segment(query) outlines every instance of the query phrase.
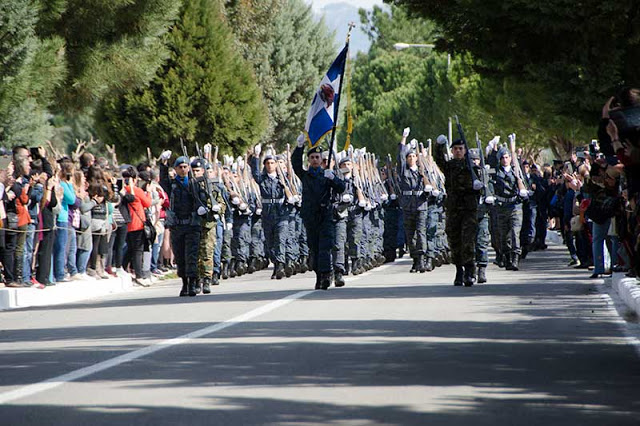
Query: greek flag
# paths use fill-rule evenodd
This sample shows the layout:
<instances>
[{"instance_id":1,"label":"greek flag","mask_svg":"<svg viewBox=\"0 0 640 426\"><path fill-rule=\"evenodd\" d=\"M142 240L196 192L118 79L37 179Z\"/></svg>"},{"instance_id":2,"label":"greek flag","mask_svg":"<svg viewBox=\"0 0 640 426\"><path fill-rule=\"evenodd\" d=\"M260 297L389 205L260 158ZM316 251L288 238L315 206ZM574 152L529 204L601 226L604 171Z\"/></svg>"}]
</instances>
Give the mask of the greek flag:
<instances>
[{"instance_id":1,"label":"greek flag","mask_svg":"<svg viewBox=\"0 0 640 426\"><path fill-rule=\"evenodd\" d=\"M311 146L316 146L322 139L325 135L331 132L337 120L341 80L345 67L348 51L348 45L346 45L336 58L320 83L319 87L316 92L310 107L305 126L305 132L308 141Z\"/></svg>"}]
</instances>

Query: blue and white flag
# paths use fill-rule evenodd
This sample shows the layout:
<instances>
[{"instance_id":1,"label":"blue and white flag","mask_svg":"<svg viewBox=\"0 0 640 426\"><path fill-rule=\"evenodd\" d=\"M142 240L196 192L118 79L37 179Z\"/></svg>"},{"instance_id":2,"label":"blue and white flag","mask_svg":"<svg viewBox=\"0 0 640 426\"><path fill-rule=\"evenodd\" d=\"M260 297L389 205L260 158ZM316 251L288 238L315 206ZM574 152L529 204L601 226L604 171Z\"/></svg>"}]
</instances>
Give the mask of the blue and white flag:
<instances>
[{"instance_id":1,"label":"blue and white flag","mask_svg":"<svg viewBox=\"0 0 640 426\"><path fill-rule=\"evenodd\" d=\"M307 118L305 126L305 131L308 141L311 146L317 145L320 140L333 129L334 124L337 120L338 112L340 85L346 62L348 51L348 46L347 44L334 61L322 80L313 99Z\"/></svg>"}]
</instances>

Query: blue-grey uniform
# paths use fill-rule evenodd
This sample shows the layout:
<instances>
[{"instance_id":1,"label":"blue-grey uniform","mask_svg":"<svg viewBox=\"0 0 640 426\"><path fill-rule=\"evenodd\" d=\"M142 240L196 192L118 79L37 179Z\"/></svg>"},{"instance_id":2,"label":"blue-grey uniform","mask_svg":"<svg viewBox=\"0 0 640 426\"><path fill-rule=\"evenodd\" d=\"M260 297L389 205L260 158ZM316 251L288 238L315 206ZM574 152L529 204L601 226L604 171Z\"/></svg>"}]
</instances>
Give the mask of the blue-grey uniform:
<instances>
[{"instance_id":1,"label":"blue-grey uniform","mask_svg":"<svg viewBox=\"0 0 640 426\"><path fill-rule=\"evenodd\" d=\"M307 232L307 242L313 261L312 269L317 273L316 289L327 289L331 283L332 275L332 262L331 249L334 245L335 231L333 220L332 201L334 193L341 193L346 189L343 181L336 177L329 179L325 177L323 167L312 167L304 171L302 162L303 148L298 146L292 154L292 165L295 172L302 182L302 200L301 213ZM308 155L321 152L320 148L316 147L308 151Z\"/></svg>"},{"instance_id":2,"label":"blue-grey uniform","mask_svg":"<svg viewBox=\"0 0 640 426\"><path fill-rule=\"evenodd\" d=\"M478 283L486 283L486 268L488 265L488 251L490 243L489 222L489 209L493 203L494 198L492 185L489 181L489 171L479 165L474 168L477 177L482 181L488 183L481 193L478 204L477 217L478 226L475 241L475 259ZM479 159L482 154L476 149L470 149L469 156L473 159ZM487 198L490 201L487 203Z\"/></svg>"},{"instance_id":3,"label":"blue-grey uniform","mask_svg":"<svg viewBox=\"0 0 640 426\"><path fill-rule=\"evenodd\" d=\"M399 204L393 183L389 177L387 177L384 182L387 192L390 194L388 199L383 203L384 213L383 249L386 262L393 262L396 258L398 246L398 226Z\"/></svg>"},{"instance_id":4,"label":"blue-grey uniform","mask_svg":"<svg viewBox=\"0 0 640 426\"><path fill-rule=\"evenodd\" d=\"M401 192L400 197L400 207L402 208L406 241L409 247L410 256L413 258L413 264L411 272L425 272L424 257L426 250L426 245L427 201L428 194L425 190L423 176L417 166L411 168L407 167L406 158L409 154L414 153L409 146L399 143L398 150L397 166L398 172L398 181Z\"/></svg>"},{"instance_id":5,"label":"blue-grey uniform","mask_svg":"<svg viewBox=\"0 0 640 426\"><path fill-rule=\"evenodd\" d=\"M170 198L170 206L166 213L165 226L171 229L171 244L177 266L177 274L182 278L183 284L180 296L195 296L197 284L197 262L201 231L201 219L197 212L202 207L206 212L206 199L201 199L196 182L187 175L183 178L177 176L170 181L167 165L160 164L160 174L162 185ZM174 168L184 165L189 165L189 157L181 156L174 162Z\"/></svg>"},{"instance_id":6,"label":"blue-grey uniform","mask_svg":"<svg viewBox=\"0 0 640 426\"><path fill-rule=\"evenodd\" d=\"M528 197L524 199L522 204L523 216L522 225L520 233L521 258L524 259L529 251L535 239L536 229L537 204L534 195L536 185L533 178L530 173L523 173L524 182L523 182L528 191ZM528 160L522 161L522 166L529 166Z\"/></svg>"},{"instance_id":7,"label":"blue-grey uniform","mask_svg":"<svg viewBox=\"0 0 640 426\"><path fill-rule=\"evenodd\" d=\"M284 186L278 177L277 173L269 174L264 169L260 173L258 157L254 156L251 161L252 176L259 185L262 204L262 226L270 261L274 264L274 270L273 277L279 279L283 278L284 274L284 267L286 260L286 245L289 232L288 230L289 222L289 209L285 204L286 200ZM264 157L263 163L269 160L276 160L271 156L268 155Z\"/></svg>"},{"instance_id":8,"label":"blue-grey uniform","mask_svg":"<svg viewBox=\"0 0 640 426\"><path fill-rule=\"evenodd\" d=\"M496 228L498 244L505 268L509 270L518 270L519 266L519 258L521 253L519 241L519 237L522 224L522 199L519 193L518 181L514 171L510 165L505 167L500 164L500 159L509 153L506 149L502 148L497 152L496 172L492 179L493 191L495 195L495 207L497 226Z\"/></svg>"}]
</instances>

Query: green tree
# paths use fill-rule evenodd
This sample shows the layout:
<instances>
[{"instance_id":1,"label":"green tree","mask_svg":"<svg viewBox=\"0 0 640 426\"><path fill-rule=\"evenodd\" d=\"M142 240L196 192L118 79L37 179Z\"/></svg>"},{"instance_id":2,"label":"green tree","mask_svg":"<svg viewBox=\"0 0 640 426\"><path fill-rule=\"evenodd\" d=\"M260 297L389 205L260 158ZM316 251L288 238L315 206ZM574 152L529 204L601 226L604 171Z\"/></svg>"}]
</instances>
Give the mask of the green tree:
<instances>
[{"instance_id":1,"label":"green tree","mask_svg":"<svg viewBox=\"0 0 640 426\"><path fill-rule=\"evenodd\" d=\"M168 146L176 151L181 141L204 144L208 142L219 146L222 151L239 153L260 139L266 124L266 116L263 102L250 67L234 49L232 33L224 18L220 3L216 0L194 0L186 3L179 20L169 33L167 43L170 53L169 59L146 88L127 91L105 99L100 108L98 125L100 137L110 143L114 143L124 157L143 154L146 146L151 146L156 153Z\"/></svg>"},{"instance_id":2,"label":"green tree","mask_svg":"<svg viewBox=\"0 0 640 426\"><path fill-rule=\"evenodd\" d=\"M268 126L262 138L262 142L273 142L281 146L285 143L293 141L303 128L310 101L321 77L328 67L336 53L334 36L327 28L323 20L318 21L314 19L311 7L300 0L232 0L227 2L227 9L234 32L244 56L254 67L257 80L268 108Z\"/></svg>"},{"instance_id":3,"label":"green tree","mask_svg":"<svg viewBox=\"0 0 640 426\"><path fill-rule=\"evenodd\" d=\"M475 69L484 76L499 81L506 78L513 82L524 82L526 87L535 84L537 89L544 91L557 111L569 117L592 121L606 99L621 85L636 84L640 77L640 4L634 1L610 2L588 0L578 3L568 0L541 1L503 0L433 1L393 0L395 4L406 5L410 11L436 22L443 32L437 41L441 50L471 53L475 59Z\"/></svg>"}]
</instances>

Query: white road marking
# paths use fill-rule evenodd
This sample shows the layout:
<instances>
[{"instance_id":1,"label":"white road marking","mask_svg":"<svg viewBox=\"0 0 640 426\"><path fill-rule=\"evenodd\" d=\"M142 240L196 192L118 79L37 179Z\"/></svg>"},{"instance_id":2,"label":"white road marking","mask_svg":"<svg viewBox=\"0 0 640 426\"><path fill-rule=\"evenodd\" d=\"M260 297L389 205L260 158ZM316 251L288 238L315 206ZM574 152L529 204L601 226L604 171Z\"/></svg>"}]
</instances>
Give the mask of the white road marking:
<instances>
[{"instance_id":1,"label":"white road marking","mask_svg":"<svg viewBox=\"0 0 640 426\"><path fill-rule=\"evenodd\" d=\"M170 347L186 343L190 341L247 321L279 308L315 292L314 290L307 290L298 292L285 297L230 319L192 332L175 338L165 340L160 342L81 369L37 383L21 387L17 389L0 394L0 405L8 402L30 396L97 373L151 354Z\"/></svg>"}]
</instances>

